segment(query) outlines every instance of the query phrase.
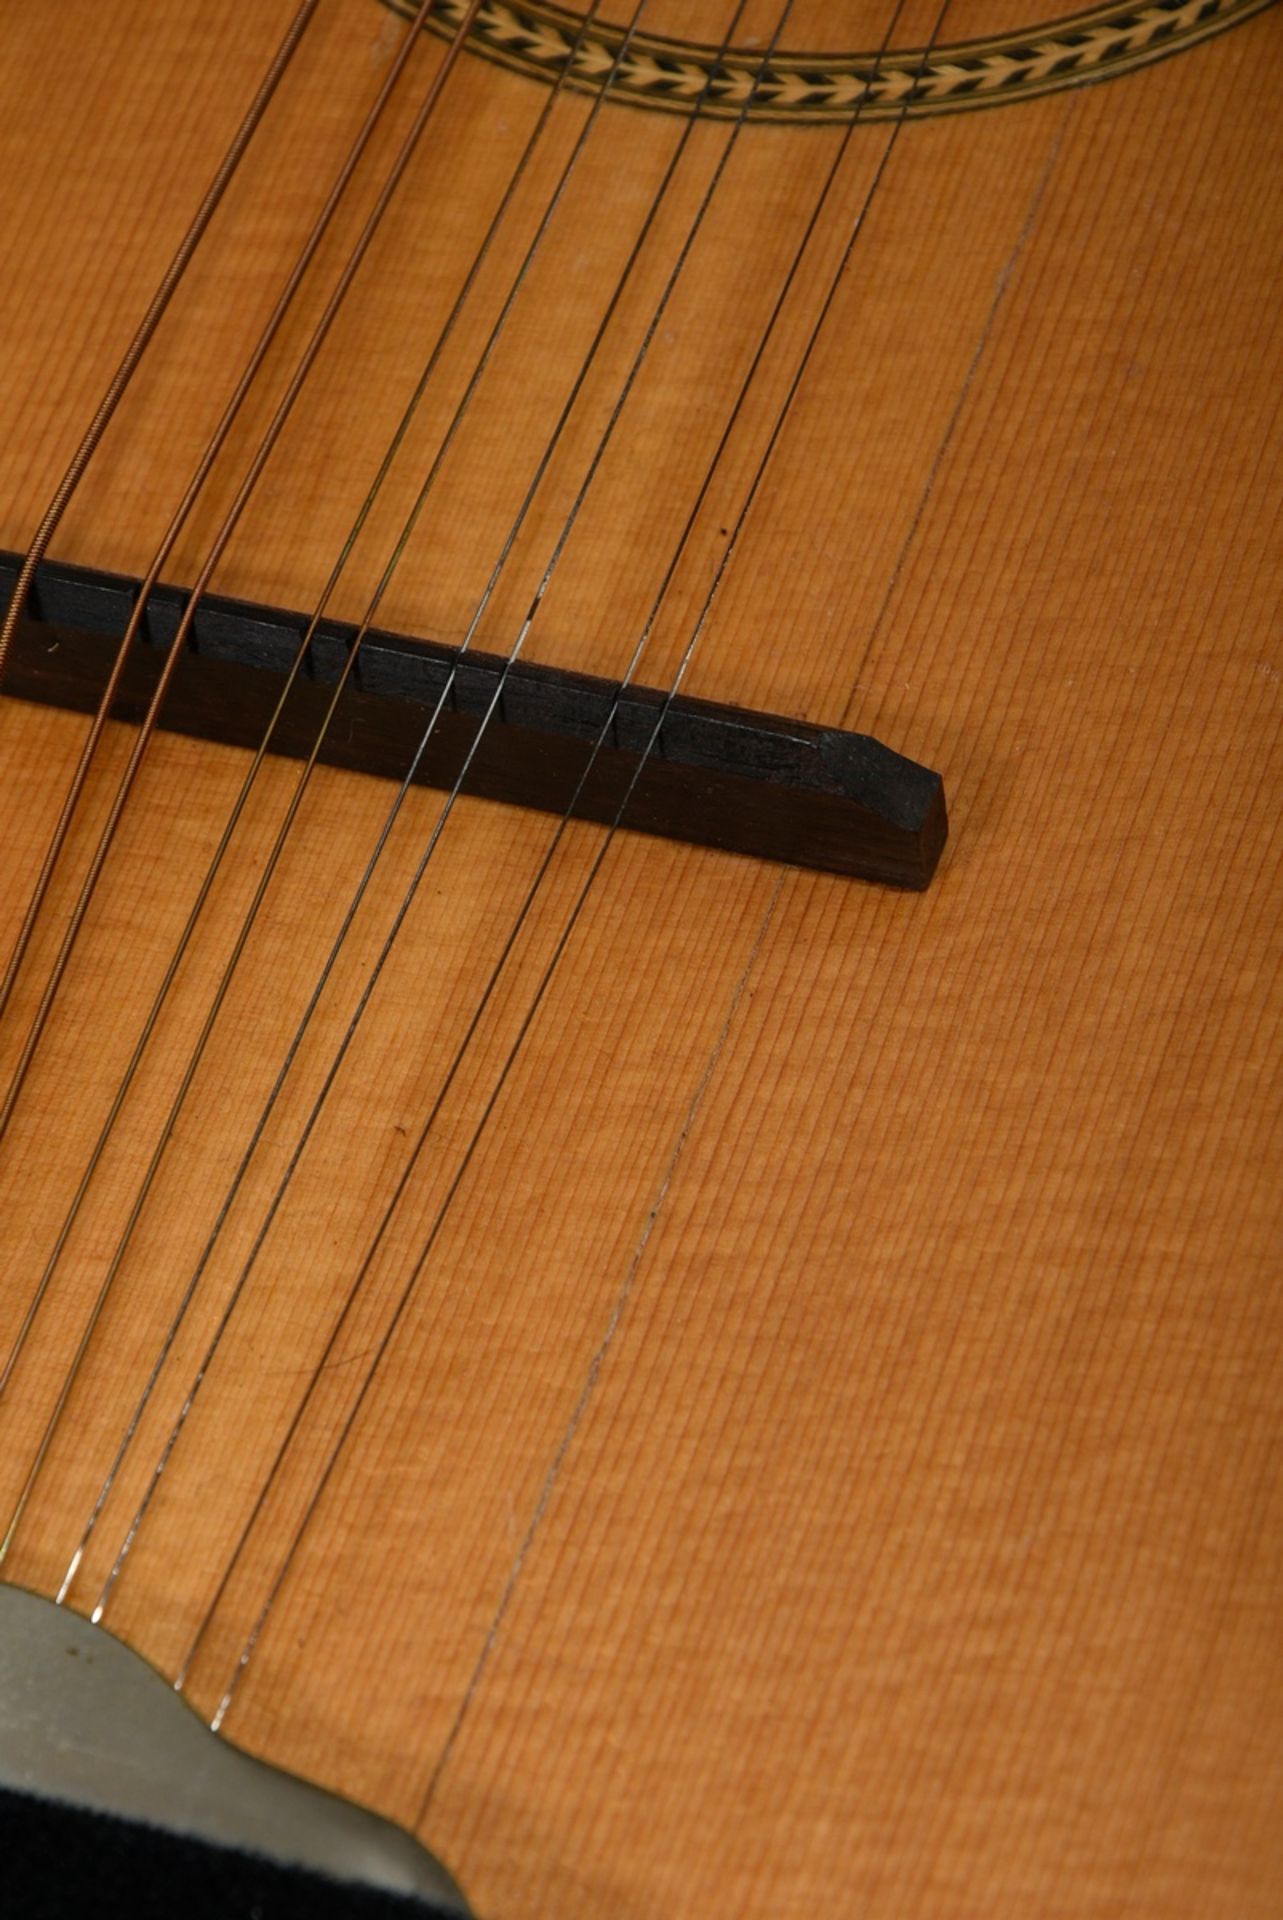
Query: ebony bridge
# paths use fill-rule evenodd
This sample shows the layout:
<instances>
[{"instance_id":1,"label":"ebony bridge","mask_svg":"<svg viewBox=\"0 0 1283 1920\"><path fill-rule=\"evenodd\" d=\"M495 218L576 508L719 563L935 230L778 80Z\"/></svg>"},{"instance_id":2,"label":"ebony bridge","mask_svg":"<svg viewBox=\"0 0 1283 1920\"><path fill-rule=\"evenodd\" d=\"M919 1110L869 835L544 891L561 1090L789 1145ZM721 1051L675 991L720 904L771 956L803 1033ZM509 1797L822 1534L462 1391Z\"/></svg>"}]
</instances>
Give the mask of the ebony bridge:
<instances>
[{"instance_id":1,"label":"ebony bridge","mask_svg":"<svg viewBox=\"0 0 1283 1920\"><path fill-rule=\"evenodd\" d=\"M452 648L371 628L362 641L317 757L328 764L401 781L441 704L414 776L420 784L451 789L476 745L462 787L473 795L607 824L636 831L920 890L929 883L947 836L942 778L869 737L479 652ZM162 727L221 743L258 748L310 624L305 615L203 595L159 716ZM16 632L3 683L5 694L81 711L95 710L139 594L138 581L50 561L39 568ZM271 751L297 758L311 754L358 629L329 620L319 624L272 732ZM185 591L160 585L152 591L112 709L114 719L141 721L189 599ZM0 615L10 603L21 558L0 552Z\"/></svg>"}]
</instances>

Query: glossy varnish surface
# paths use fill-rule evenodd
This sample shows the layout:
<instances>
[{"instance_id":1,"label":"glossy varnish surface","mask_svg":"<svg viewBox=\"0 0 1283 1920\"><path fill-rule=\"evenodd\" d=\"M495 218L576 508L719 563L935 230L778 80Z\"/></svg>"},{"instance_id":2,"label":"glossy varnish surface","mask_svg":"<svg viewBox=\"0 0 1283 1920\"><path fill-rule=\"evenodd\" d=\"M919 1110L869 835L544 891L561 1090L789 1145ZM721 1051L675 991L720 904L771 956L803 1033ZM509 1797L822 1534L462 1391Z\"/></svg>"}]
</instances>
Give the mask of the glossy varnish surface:
<instances>
[{"instance_id":1,"label":"glossy varnish surface","mask_svg":"<svg viewBox=\"0 0 1283 1920\"><path fill-rule=\"evenodd\" d=\"M174 1674L199 1633L186 1692L212 1714L231 1679L442 1202L466 1169L237 1685L223 1726L259 1753L413 1822L458 1873L482 1915L1269 1915L1281 1896L1278 17L1269 14L1134 77L981 114L858 129L648 649L643 678L661 686L675 669L858 208L893 142L842 284L685 687L691 692L871 732L941 770L953 838L932 892L912 897L620 835L612 846L474 1150L470 1146L602 835L577 825L566 838L230 1579L223 1581L267 1473L535 874L551 823L465 798L454 809L119 1579L104 1623ZM0 545L28 536L281 32L288 5L17 9L6 24ZM316 774L6 1564L5 1577L55 1592L365 864L392 791L331 769ZM528 645L533 658L623 672L841 132L752 126L736 147ZM474 58L462 63L217 580L219 590L307 607L320 589L546 93ZM405 26L373 0L328 0L55 544L61 558L139 573ZM245 760L163 736L150 751L0 1161L4 1336L17 1327L240 783ZM604 110L380 615L386 625L458 640L524 492L683 124L635 110ZM297 767L268 762L0 1411L0 1495L17 1492L270 846ZM94 1605L441 807L415 792L401 814L69 1594ZM511 644L718 156L731 135L700 124L480 630L477 645ZM559 103L336 598L357 619L591 102ZM0 700L0 919L18 925L85 722ZM443 44L429 37L169 574L192 578ZM0 1069L14 1059L129 737L113 733L2 1035ZM889 7L798 5L789 42L877 44ZM716 42L732 9L653 7L652 25ZM956 36L1008 30L1038 11L976 1ZM936 8L907 5L896 41L922 45ZM772 9L751 4L740 32L770 38Z\"/></svg>"}]
</instances>

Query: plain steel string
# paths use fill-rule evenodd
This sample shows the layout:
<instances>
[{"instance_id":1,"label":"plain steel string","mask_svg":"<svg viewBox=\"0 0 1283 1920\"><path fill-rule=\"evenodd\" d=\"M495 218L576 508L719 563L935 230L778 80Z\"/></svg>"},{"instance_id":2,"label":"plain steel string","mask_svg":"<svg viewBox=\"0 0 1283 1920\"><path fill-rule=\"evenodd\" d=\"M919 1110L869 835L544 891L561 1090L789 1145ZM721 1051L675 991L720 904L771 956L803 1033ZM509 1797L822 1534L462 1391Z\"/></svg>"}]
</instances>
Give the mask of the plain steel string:
<instances>
[{"instance_id":1,"label":"plain steel string","mask_svg":"<svg viewBox=\"0 0 1283 1920\"><path fill-rule=\"evenodd\" d=\"M203 593L251 495L408 161L447 76L458 56L481 0L471 1L384 186L235 497L190 596L115 795L0 1110L0 1138L7 1127L40 1040L163 703ZM282 322L417 39L419 26L433 0L421 0L420 8L282 292L146 576L116 655L121 670L140 628L151 591ZM52 874L89 770L85 757L74 778L47 865ZM94 722L106 720L109 701L105 696Z\"/></svg>"},{"instance_id":2,"label":"plain steel string","mask_svg":"<svg viewBox=\"0 0 1283 1920\"><path fill-rule=\"evenodd\" d=\"M338 581L407 434L433 374L564 85L575 52L603 1L594 0L563 68L552 87L450 311L300 641L260 743L248 769L213 856L55 1240L23 1322L0 1376L1 1397L62 1257L65 1247L223 862L291 692ZM195 1072L303 798L341 696L357 658L363 629L349 650L321 723L319 734L300 775L182 1083L183 1096ZM163 1141L178 1115L173 1111Z\"/></svg>"},{"instance_id":3,"label":"plain steel string","mask_svg":"<svg viewBox=\"0 0 1283 1920\"><path fill-rule=\"evenodd\" d=\"M423 1248L397 1300L396 1307L378 1343L369 1369L344 1422L210 1724L219 1731L296 1553L312 1521L369 1390L417 1286L450 1207L458 1191L612 843L705 628L851 258L855 244L898 139L915 87L910 85L859 210L802 355L699 614L695 626L636 768L599 848L463 1156L437 1212ZM951 0L943 0L917 75L926 68ZM179 1686L190 1669L190 1653L175 1684ZM212 1616L207 1614L197 1637L197 1646ZM855 122L851 122L841 146L844 152Z\"/></svg>"},{"instance_id":4,"label":"plain steel string","mask_svg":"<svg viewBox=\"0 0 1283 1920\"><path fill-rule=\"evenodd\" d=\"M293 376L219 535L225 544L280 431L375 232L456 59L481 0L472 0L409 132ZM50 1419L0 1545L0 1564L7 1554L105 1300L107 1282L100 1291ZM82 900L84 904L106 856L112 832L128 795L125 784L136 770L157 713L165 682L163 674L140 738L136 744L104 836L99 845ZM182 650L195 609L221 547L203 569L175 635L168 664L170 668ZM65 962L75 927L74 923L60 958ZM394 76L390 76L379 97L382 102ZM29 1309L24 1331L35 1314ZM5 1375L12 1371L12 1356ZM432 2L423 0L424 10Z\"/></svg>"},{"instance_id":5,"label":"plain steel string","mask_svg":"<svg viewBox=\"0 0 1283 1920\"><path fill-rule=\"evenodd\" d=\"M500 685L491 701L452 794L448 798L411 885L410 891L397 916L355 1015L340 1046L340 1051L329 1072L324 1087L213 1337L212 1345L196 1377L191 1394L186 1401L153 1478L153 1487L165 1466L198 1391L206 1369L246 1282L335 1075L350 1044L369 999L374 984L385 962L464 777L480 742L480 737L497 706L503 683L520 645L514 648L500 677ZM239 1187L312 1016L355 911L374 870L374 866L398 813L454 677L453 670L391 810L369 865L294 1038L228 1194L226 1197L184 1298L189 1300L212 1252ZM526 517L690 136L692 122L684 129L641 230L631 250L631 255L601 323L587 358L581 368L515 522L507 538L480 605L472 618L461 654L474 636L486 606ZM171 1324L162 1352L101 1490L85 1534L70 1565L58 1597L64 1599L80 1562L86 1543L109 1492L116 1473L127 1449L163 1362L178 1329L181 1312ZM150 1498L150 1491L134 1521L107 1585L111 1585L129 1548ZM741 0L728 27L725 41L718 57L725 53L730 44L747 0ZM657 315L628 380L629 389L644 357L658 320ZM697 112L714 83L712 74L696 104ZM689 247L688 241L672 277L674 284ZM409 528L395 553L388 574L404 546L404 538L408 538ZM720 163L707 196L710 198L724 163ZM587 491L587 481L573 511L576 514ZM604 442L593 464L589 478L604 452ZM661 306L661 313L672 290L671 284ZM551 568L543 582L544 591L551 576ZM529 630L530 621L523 628L521 640ZM613 419L607 430L607 440L615 423ZM622 407L622 401L617 405L616 416Z\"/></svg>"},{"instance_id":6,"label":"plain steel string","mask_svg":"<svg viewBox=\"0 0 1283 1920\"><path fill-rule=\"evenodd\" d=\"M141 360L196 249L319 4L319 0L305 0L291 22L271 64L188 227L36 529L26 553L0 631L0 681L38 566ZM8 997L14 964L11 959L0 987L0 1016Z\"/></svg>"}]
</instances>

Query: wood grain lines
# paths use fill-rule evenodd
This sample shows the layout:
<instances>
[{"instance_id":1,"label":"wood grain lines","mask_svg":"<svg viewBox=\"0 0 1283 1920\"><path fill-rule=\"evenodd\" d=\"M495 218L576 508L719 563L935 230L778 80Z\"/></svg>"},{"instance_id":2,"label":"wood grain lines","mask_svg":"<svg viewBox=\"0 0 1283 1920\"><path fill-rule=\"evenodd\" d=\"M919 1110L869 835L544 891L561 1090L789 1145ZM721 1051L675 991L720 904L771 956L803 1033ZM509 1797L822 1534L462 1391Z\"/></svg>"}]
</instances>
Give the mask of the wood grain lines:
<instances>
[{"instance_id":1,"label":"wood grain lines","mask_svg":"<svg viewBox=\"0 0 1283 1920\"><path fill-rule=\"evenodd\" d=\"M1124 86L1029 101L1018 111L923 120L897 146L702 644L688 690L822 723L847 720L942 768L953 838L934 890L908 901L827 878L621 835L613 847L270 1616L226 1720L228 1735L288 1766L419 1822L492 1920L814 1913L963 1917L1274 1915L1281 1887L1279 283L1283 275L1278 17L1153 66ZM464 796L116 1588L105 1623L173 1673L218 1592L233 1547L546 846L549 823ZM8 25L3 179L15 269L1 286L0 543L16 545L38 509L288 14L285 3L158 10L66 0L72 27L93 17L94 60L67 60L67 25L27 9ZM293 837L8 1570L53 1592L383 817L380 783L322 768ZM754 127L728 171L617 450L605 466L531 637L534 658L619 673L839 135ZM544 97L517 74L465 61L453 76L368 291L339 322L218 590L305 607L323 580L420 361ZM235 186L69 519L60 557L135 571L377 84L398 24L370 0L327 0L266 123L260 173ZM241 777L240 754L169 735L150 747L103 890L0 1163L0 1338L47 1249ZM441 510L408 550L387 621L444 639L458 635L679 131L667 115L606 115L454 458ZM190 1697L212 1711L376 1351L601 839L578 822L566 837L392 1227L202 1637ZM9 1497L293 783L267 766L0 1420L0 1496ZM92 1605L424 843L439 803L416 791L398 827L97 1531L71 1602ZM553 539L728 130L699 127L478 642L503 651ZM646 678L672 671L888 129L856 142L653 641ZM339 592L344 618L362 601L580 125L586 103L561 101L439 387ZM0 700L0 939L16 924L84 723ZM239 429L176 570L189 579L285 372L277 361ZM656 3L654 31L716 39L730 8ZM83 860L129 736L114 728L60 898ZM318 263L290 337L302 340L345 235ZM1016 31L1025 9L977 8L976 35ZM921 47L927 1L906 6L896 44ZM807 0L815 45L850 16ZM430 36L414 51L421 87L441 58ZM745 31L769 34L778 7L755 5ZM860 45L892 10L863 6Z\"/></svg>"}]
</instances>

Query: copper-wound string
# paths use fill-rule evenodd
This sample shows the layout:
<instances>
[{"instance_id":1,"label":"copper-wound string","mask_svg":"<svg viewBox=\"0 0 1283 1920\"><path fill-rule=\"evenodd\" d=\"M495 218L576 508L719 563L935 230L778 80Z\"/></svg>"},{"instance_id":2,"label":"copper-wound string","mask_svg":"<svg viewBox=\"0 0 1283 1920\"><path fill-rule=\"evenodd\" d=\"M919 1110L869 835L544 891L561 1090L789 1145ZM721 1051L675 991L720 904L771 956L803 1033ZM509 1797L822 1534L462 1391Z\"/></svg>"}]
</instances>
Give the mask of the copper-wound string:
<instances>
[{"instance_id":1,"label":"copper-wound string","mask_svg":"<svg viewBox=\"0 0 1283 1920\"><path fill-rule=\"evenodd\" d=\"M850 138L874 83L905 0L899 0L868 80L828 171L817 200L741 384L626 667L564 811L549 842L428 1113L337 1318L301 1402L295 1412L209 1612L213 1612L309 1403L311 1394L323 1374L419 1160L547 876L597 760L611 734L624 692L633 682L743 408L844 161Z\"/></svg>"},{"instance_id":2,"label":"copper-wound string","mask_svg":"<svg viewBox=\"0 0 1283 1920\"><path fill-rule=\"evenodd\" d=\"M281 1442L271 1469L240 1535L234 1552L175 1683L182 1687L194 1657L305 1412L310 1397L328 1361L433 1124L515 942L600 748L609 734L613 710L598 737L566 811L492 973L480 1007L476 1010L403 1174L393 1194L302 1399ZM819 199L789 269L702 484L630 664L629 674L636 668L731 435L745 397L752 384L838 172L851 131L850 127L829 170ZM888 40L900 11L899 5L887 31ZM396 1311L398 1318L407 1301L403 1299Z\"/></svg>"},{"instance_id":3,"label":"copper-wound string","mask_svg":"<svg viewBox=\"0 0 1283 1920\"><path fill-rule=\"evenodd\" d=\"M373 130L378 114L400 70L397 66L389 74L374 107L368 116L357 145L349 155L341 178L331 194L326 207L313 229L303 253L299 258L278 303L268 329L261 338L253 360L242 379L207 449L197 473L188 491L187 499L172 523L161 551L153 562L147 578L144 582L134 611L113 667L113 682L118 682L128 650L137 632L144 614L147 595L158 576L165 557L180 529L182 519L195 498L201 481L207 473L219 446L232 426L240 402L270 342L270 338L283 316L293 291L296 287L308 260L323 234L328 215L333 212L343 186L349 178L359 156L360 148ZM324 336L341 300L352 275L349 271L336 288L330 302L304 357L304 361L300 362L290 389L285 396L255 458L255 463L238 496L238 507L232 510L238 514L238 509L246 503L249 493L284 422L284 418L295 399L313 359L323 340ZM126 782L132 782L153 728L170 678L183 650L183 644L192 622L202 585L199 581L197 587L193 592L170 650L165 669L152 700L141 734L135 744L134 752L117 796L112 820L108 824L110 830L114 832L114 824L118 819L128 795ZM70 1229L70 1220L64 1222L64 1229L60 1236L53 1256L36 1288L0 1373L0 1395L5 1390L43 1300L53 1268L57 1261L67 1233ZM12 1109L39 1039L44 1019L39 1014L28 1040L27 1047L9 1090L9 1098L0 1121L0 1130ZM226 830L216 858L220 862L230 835L247 799L252 777L256 772L266 748L266 740L262 745L239 796L233 810L233 816ZM269 723L268 738L274 729L298 670L308 642L320 617L320 613L309 629L304 645L300 649ZM453 59L460 43L455 41L433 79L430 95L424 106L429 110L437 97L449 71L449 64ZM214 870L210 870L190 915L186 931L189 935L214 879ZM95 725L99 733L106 718L111 699L111 685L100 703ZM61 831L66 830L79 788L75 786L75 790L64 807ZM81 785L88 770L88 761L92 748L92 739L82 756L77 778ZM68 931L63 953L60 957L64 968L70 953L70 945L79 922L75 921ZM57 986L56 978L46 990L45 1000L42 1004L42 1014L46 1018L52 1003L52 998ZM82 891L83 910L88 904L88 895L97 876L92 872ZM104 834L104 841L100 842L98 853L98 872L106 856L109 845ZM73 1201L73 1208L78 1208L92 1170L85 1178ZM373 226L369 225L357 245L363 250L373 232ZM224 527L221 531L222 545L229 536L233 527L225 522ZM400 57L402 65L413 43L408 40L403 46ZM201 580L207 580L212 571L214 562L210 560L205 569ZM337 570L326 587L326 604L337 575ZM152 1025L160 1010L160 1004L153 1006L151 1018ZM140 1056L136 1054L128 1070L130 1078ZM168 992L169 979L167 975L161 998ZM114 1120L115 1114L118 1110L118 1104L113 1104L110 1120ZM375 224L381 207L377 207L371 219ZM403 148L399 160L408 158L407 148ZM58 839L55 834L55 847L51 850L55 859ZM419 129L416 122L416 128L412 130L411 139L415 138ZM176 971L178 961L181 957L181 952L175 959L173 970ZM47 855L46 866L51 871L52 861ZM359 529L359 525L349 539L354 540ZM98 1150L105 1144L105 1140L100 1140ZM117 1098L123 1102L123 1090ZM385 205L387 199L383 199L379 205ZM372 502L367 500L366 511ZM349 270L354 263L349 259Z\"/></svg>"},{"instance_id":4,"label":"copper-wound string","mask_svg":"<svg viewBox=\"0 0 1283 1920\"><path fill-rule=\"evenodd\" d=\"M465 42L468 27L482 0L472 0L408 133L273 418L217 538L213 555L203 568L172 643L166 671L171 671L182 651L198 599L270 453L434 107L454 63ZM99 1291L0 1546L0 1564L7 1555L105 1301L109 1278ZM59 957L64 969L74 936L103 863L148 738L154 727L167 681L163 672L128 764L81 895L79 917L74 918ZM4 1112L10 1112L24 1072L62 972L56 968ZM39 1289L29 1308L3 1377L7 1379L43 1296ZM392 73L381 90L380 104L396 76Z\"/></svg>"},{"instance_id":5,"label":"copper-wound string","mask_svg":"<svg viewBox=\"0 0 1283 1920\"><path fill-rule=\"evenodd\" d=\"M399 152L372 211L244 477L194 585L116 791L0 1109L0 1138L5 1132L46 1025L76 941L196 613L198 603L242 515L422 131L441 88L459 54L481 0L473 0L433 80L428 97ZM144 618L150 593L197 499L351 179L417 40L417 28L432 2L423 1L300 254L143 581L73 778L0 992L0 1006L12 990L75 813L125 665Z\"/></svg>"},{"instance_id":6,"label":"copper-wound string","mask_svg":"<svg viewBox=\"0 0 1283 1920\"><path fill-rule=\"evenodd\" d=\"M444 821L467 772L483 732L498 703L498 692L484 716L452 794L446 802L391 932L388 935L373 973L215 1333L205 1362L200 1366L193 1390L183 1408L155 1474L159 1478L190 1410L209 1362L248 1279L294 1170L297 1165L434 849L436 847ZM460 652L461 654L473 639L487 603L514 545L522 524L536 495L580 393L592 363L604 338L692 131L693 120L687 124L668 163L663 179L631 252L608 307L600 322L587 358L581 367L476 611L472 618ZM436 720L449 694L454 672L444 689L386 821L373 854L207 1242L183 1300L189 1300L216 1242L333 966L340 948L402 803L407 794ZM670 283L635 361L622 394L573 508L571 525L585 497L634 381L647 353L656 327L690 250L689 240L670 276ZM135 1430L147 1398L153 1388L160 1363L151 1376L107 1479L105 1481L90 1521L90 1526L75 1552L61 1591L63 1598L80 1562L89 1535L106 1498L132 1433ZM124 1560L150 1497L150 1490L139 1513L136 1515L104 1593L104 1598ZM703 205L692 231L692 241L723 171L725 155L706 191ZM721 53L724 54L732 39L747 0L739 0L727 30ZM711 76L695 105L695 113L699 113L712 86ZM172 1323L165 1340L165 1352L177 1331L176 1323ZM410 526L399 543L388 572L403 548ZM551 567L546 570L538 599L546 589L552 572ZM506 660L504 676L516 655L516 647ZM518 645L528 632L530 621L524 623ZM558 545L559 554L569 530ZM599 104L606 96L605 92L599 95Z\"/></svg>"},{"instance_id":7,"label":"copper-wound string","mask_svg":"<svg viewBox=\"0 0 1283 1920\"><path fill-rule=\"evenodd\" d=\"M804 349L703 602L690 637L634 772L598 849L454 1175L437 1210L424 1245L401 1290L363 1378L241 1653L210 1724L217 1731L222 1725L295 1556L313 1520L367 1396L414 1294L450 1210L545 996L659 736L672 701L676 698L710 617L854 251L856 243L903 126L912 86L906 95L859 208ZM207 1612L175 1685L181 1685L213 1616L213 1605ZM950 1L944 0L923 54L922 71L941 29ZM238 1557L248 1538L248 1526L239 1538L234 1554ZM283 1446L272 1465L273 1476L285 1456ZM839 155L845 152L854 123L846 131ZM254 1512L261 1510L267 1489L260 1491ZM313 1372L307 1392L314 1390L319 1373ZM217 1592L224 1592L230 1567ZM901 1L886 38L893 32ZM821 192L826 198L833 174Z\"/></svg>"},{"instance_id":8,"label":"copper-wound string","mask_svg":"<svg viewBox=\"0 0 1283 1920\"><path fill-rule=\"evenodd\" d=\"M201 1279L368 886L436 723L443 710L458 667L453 667L399 791L397 798L385 822L196 1267L191 1275L161 1345L161 1348L106 1476L83 1536L70 1563L56 1599L65 1600L83 1554L159 1376L166 1358ZM365 634L405 549L576 166L606 94L603 90L581 130L451 423L396 542L353 644L354 650ZM640 0L612 65L612 75L625 58L647 0ZM185 1402L171 1442L187 1419L205 1372L204 1363ZM104 1293L114 1280L127 1242L118 1243L111 1269L104 1282ZM564 408L557 434L564 428L585 373ZM142 1204L136 1201L126 1232L130 1234ZM171 1133L176 1113L170 1116L162 1139L162 1148ZM154 1156L146 1184L152 1179L159 1164L159 1155ZM87 1337L75 1362L77 1370L87 1348ZM540 467L540 477L552 455L548 450ZM605 323L599 326L596 345L604 335ZM157 1479L163 1470L163 1463L155 1469ZM61 1418L62 1406L56 1409L55 1418ZM220 1323L219 1335L231 1309Z\"/></svg>"},{"instance_id":9,"label":"copper-wound string","mask_svg":"<svg viewBox=\"0 0 1283 1920\"><path fill-rule=\"evenodd\" d=\"M8 608L0 627L0 682L12 646L14 635L36 572L89 463L100 442L260 122L319 4L319 0L303 0L178 246L68 466L57 485L26 551ZM8 995L0 989L0 1014Z\"/></svg>"},{"instance_id":10,"label":"copper-wound string","mask_svg":"<svg viewBox=\"0 0 1283 1920\"><path fill-rule=\"evenodd\" d=\"M158 989L151 1004L41 1274L33 1300L0 1379L2 1393L52 1279L197 926L311 644L347 562L413 422L432 377L499 230L565 82L569 62L552 86L437 338L327 580L294 655L260 743L256 749ZM325 740L339 701L356 661L362 635L358 634L350 649L324 713L316 742L307 757L190 1060L143 1184L144 1198L209 1038ZM603 0L594 0L577 37L585 35ZM125 1240L134 1227L141 1200L130 1218ZM167 1343L155 1364L163 1364Z\"/></svg>"}]
</instances>

